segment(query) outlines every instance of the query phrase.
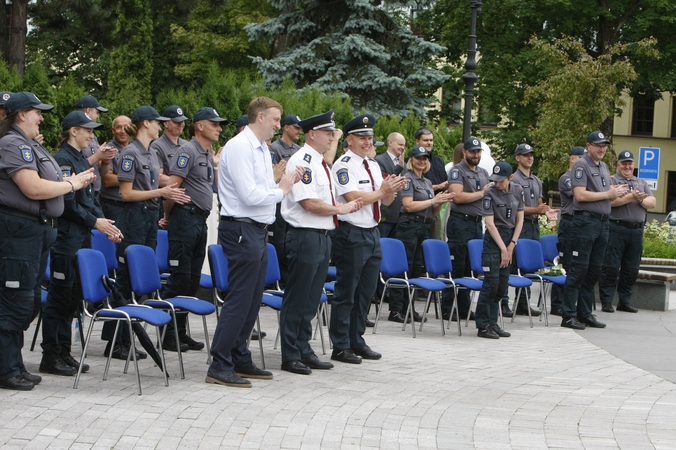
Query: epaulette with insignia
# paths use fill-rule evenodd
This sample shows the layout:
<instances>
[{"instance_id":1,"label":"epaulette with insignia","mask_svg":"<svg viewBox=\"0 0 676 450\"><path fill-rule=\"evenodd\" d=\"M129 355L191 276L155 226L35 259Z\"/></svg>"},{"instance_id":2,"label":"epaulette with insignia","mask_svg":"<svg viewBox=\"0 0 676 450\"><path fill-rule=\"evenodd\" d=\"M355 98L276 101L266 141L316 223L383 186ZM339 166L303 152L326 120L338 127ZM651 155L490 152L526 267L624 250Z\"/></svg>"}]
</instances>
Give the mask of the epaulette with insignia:
<instances>
[{"instance_id":1,"label":"epaulette with insignia","mask_svg":"<svg viewBox=\"0 0 676 450\"><path fill-rule=\"evenodd\" d=\"M343 162L347 162L349 161L351 157L348 155L343 156L340 161Z\"/></svg>"},{"instance_id":2,"label":"epaulette with insignia","mask_svg":"<svg viewBox=\"0 0 676 450\"><path fill-rule=\"evenodd\" d=\"M308 163L310 163L312 158L312 156L310 154L306 153L303 158L304 161Z\"/></svg>"}]
</instances>

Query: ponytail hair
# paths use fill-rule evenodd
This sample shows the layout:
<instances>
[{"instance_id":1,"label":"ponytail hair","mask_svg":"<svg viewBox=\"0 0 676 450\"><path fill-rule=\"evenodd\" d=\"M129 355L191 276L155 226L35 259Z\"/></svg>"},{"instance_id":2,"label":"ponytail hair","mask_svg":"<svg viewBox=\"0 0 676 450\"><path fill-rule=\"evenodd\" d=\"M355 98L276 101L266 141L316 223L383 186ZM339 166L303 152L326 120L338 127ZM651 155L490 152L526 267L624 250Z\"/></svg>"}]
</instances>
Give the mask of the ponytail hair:
<instances>
[{"instance_id":1,"label":"ponytail hair","mask_svg":"<svg viewBox=\"0 0 676 450\"><path fill-rule=\"evenodd\" d=\"M125 131L130 137L135 138L137 134L139 126L135 123L130 123L124 127Z\"/></svg>"},{"instance_id":2,"label":"ponytail hair","mask_svg":"<svg viewBox=\"0 0 676 450\"><path fill-rule=\"evenodd\" d=\"M57 150L61 148L64 143L68 142L68 141L70 137L70 129L66 130L63 130L59 136L57 146Z\"/></svg>"}]
</instances>

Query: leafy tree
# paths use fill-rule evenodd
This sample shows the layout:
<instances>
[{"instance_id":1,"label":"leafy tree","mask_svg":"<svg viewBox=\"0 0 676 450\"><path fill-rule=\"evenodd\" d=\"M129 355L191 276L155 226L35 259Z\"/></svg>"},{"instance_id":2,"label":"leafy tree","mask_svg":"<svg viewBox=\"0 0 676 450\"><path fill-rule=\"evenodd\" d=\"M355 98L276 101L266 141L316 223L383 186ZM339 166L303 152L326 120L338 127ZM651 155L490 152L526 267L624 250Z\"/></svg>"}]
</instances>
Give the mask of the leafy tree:
<instances>
[{"instance_id":1,"label":"leafy tree","mask_svg":"<svg viewBox=\"0 0 676 450\"><path fill-rule=\"evenodd\" d=\"M417 36L396 21L400 16L390 14L388 9L405 7L412 2L369 0L337 0L328 2L319 0L269 0L283 14L262 23L248 25L246 29L251 39L262 39L271 43L274 51L269 59L258 57L253 59L268 86L279 86L289 76L298 88L309 86L325 92L341 91L349 95L356 110L367 110L378 115L407 115L411 109L424 117L430 94L448 78L443 72L431 67L434 57L443 51L442 47ZM429 4L430 0L411 3Z\"/></svg>"}]
</instances>

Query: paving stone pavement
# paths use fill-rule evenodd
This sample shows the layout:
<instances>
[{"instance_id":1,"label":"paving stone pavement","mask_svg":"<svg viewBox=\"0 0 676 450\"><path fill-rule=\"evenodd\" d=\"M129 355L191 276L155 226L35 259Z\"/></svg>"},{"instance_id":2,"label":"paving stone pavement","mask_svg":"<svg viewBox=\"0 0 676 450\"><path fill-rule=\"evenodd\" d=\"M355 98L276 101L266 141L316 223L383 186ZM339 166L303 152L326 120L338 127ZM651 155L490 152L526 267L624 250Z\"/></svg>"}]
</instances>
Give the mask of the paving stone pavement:
<instances>
[{"instance_id":1,"label":"paving stone pavement","mask_svg":"<svg viewBox=\"0 0 676 450\"><path fill-rule=\"evenodd\" d=\"M267 308L261 312L267 368L274 372L274 381L252 380L253 389L242 389L206 384L206 351L184 353L186 379L179 379L176 353L167 353L171 378L167 388L159 371L149 359L139 362L144 395L138 396L133 367L126 375L122 373L123 361L113 360L108 380L101 381L105 361L98 323L86 362L92 366L74 391L73 378L44 375L42 383L30 392L0 390L0 448L5 449L43 448L100 449L248 448L329 449L360 448L403 449L407 448L486 449L671 449L676 448L676 384L618 358L585 338L584 333L603 333L609 330L587 330L579 332L561 328L555 316L548 327L536 320L532 330L524 316L504 326L513 336L496 341L477 338L473 323L458 336L453 325L442 338L438 321L432 318L415 339L398 324L382 321L375 336L367 331L366 341L384 356L381 360L352 365L337 363L332 371L315 371L309 377L280 371L280 349L275 350L276 314ZM40 357L39 347L32 353L25 346L24 356L28 370L37 374ZM312 342L319 357L328 361L331 350L323 357L319 340ZM191 320L194 338L201 330L201 320ZM253 358L260 365L259 349L254 341ZM210 333L215 329L215 315L208 320ZM72 352L78 357L79 345ZM25 334L32 337L34 327Z\"/></svg>"}]
</instances>

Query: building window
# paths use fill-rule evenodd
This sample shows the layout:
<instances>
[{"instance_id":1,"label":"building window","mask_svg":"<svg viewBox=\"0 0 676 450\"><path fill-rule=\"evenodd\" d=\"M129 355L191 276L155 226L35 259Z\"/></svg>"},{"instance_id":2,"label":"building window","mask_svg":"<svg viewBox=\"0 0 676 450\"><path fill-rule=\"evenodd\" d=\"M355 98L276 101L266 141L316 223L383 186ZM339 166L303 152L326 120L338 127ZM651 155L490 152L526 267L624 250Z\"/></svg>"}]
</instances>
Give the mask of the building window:
<instances>
[{"instance_id":1,"label":"building window","mask_svg":"<svg viewBox=\"0 0 676 450\"><path fill-rule=\"evenodd\" d=\"M633 106L632 131L632 135L652 136L653 132L654 108L654 99L644 96L635 96Z\"/></svg>"}]
</instances>

